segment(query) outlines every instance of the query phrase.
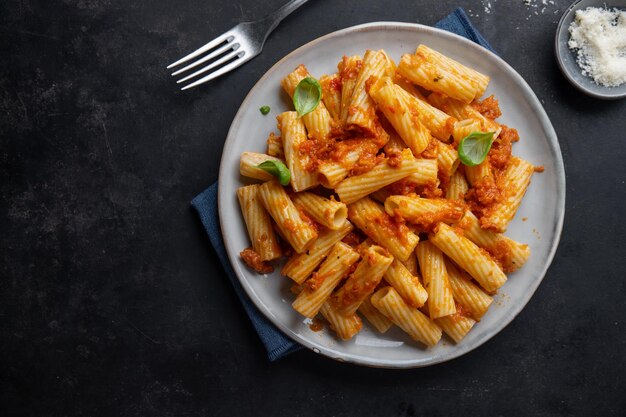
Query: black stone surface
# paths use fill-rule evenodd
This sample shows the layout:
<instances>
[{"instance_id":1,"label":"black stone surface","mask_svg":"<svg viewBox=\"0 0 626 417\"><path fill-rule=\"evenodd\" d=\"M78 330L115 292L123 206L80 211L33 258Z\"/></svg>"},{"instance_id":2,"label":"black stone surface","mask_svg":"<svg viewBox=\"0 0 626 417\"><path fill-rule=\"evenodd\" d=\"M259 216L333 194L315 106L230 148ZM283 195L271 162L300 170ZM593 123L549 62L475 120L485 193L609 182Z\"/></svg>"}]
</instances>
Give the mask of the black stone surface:
<instances>
[{"instance_id":1,"label":"black stone surface","mask_svg":"<svg viewBox=\"0 0 626 417\"><path fill-rule=\"evenodd\" d=\"M626 304L624 227L626 100L606 103L582 96L562 78L553 57L553 37L558 19L568 0L542 6L540 1L436 1L345 1L313 0L284 21L270 37L261 56L208 86L186 93L178 92L164 65L244 19L251 19L281 5L284 0L203 1L197 0L3 0L0 4L0 252L0 416L193 416L282 415L305 416L573 415L622 416L626 414ZM567 171L567 211L561 245L548 275L526 308L506 329L476 351L448 363L424 369L392 371L340 364L305 350L270 364L188 203L192 197L216 180L224 138L238 106L255 81L276 61L295 48L328 32L365 22L383 20L433 24L458 5L465 7L482 33L535 90L558 132Z\"/></svg>"}]
</instances>

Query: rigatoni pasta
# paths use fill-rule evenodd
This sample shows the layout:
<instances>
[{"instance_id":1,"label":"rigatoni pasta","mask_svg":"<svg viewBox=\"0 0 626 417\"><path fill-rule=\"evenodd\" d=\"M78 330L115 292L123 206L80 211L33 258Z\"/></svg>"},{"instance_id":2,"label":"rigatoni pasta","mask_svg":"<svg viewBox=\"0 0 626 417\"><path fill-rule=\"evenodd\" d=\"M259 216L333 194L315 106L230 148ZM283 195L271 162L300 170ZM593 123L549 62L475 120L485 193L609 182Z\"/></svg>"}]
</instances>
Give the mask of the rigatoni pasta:
<instances>
[{"instance_id":1,"label":"rigatoni pasta","mask_svg":"<svg viewBox=\"0 0 626 417\"><path fill-rule=\"evenodd\" d=\"M429 241L421 241L416 248L416 253L424 284L428 293L428 304L429 316L434 319L450 315L456 313L456 309L450 284L444 261L444 257L441 251Z\"/></svg>"},{"instance_id":2,"label":"rigatoni pasta","mask_svg":"<svg viewBox=\"0 0 626 417\"><path fill-rule=\"evenodd\" d=\"M258 165L266 161L280 161L280 159L266 154L251 152L243 152L240 157L240 174L246 177L266 181L272 180L274 177L269 173L258 167Z\"/></svg>"},{"instance_id":3,"label":"rigatoni pasta","mask_svg":"<svg viewBox=\"0 0 626 417\"><path fill-rule=\"evenodd\" d=\"M321 86L323 101L332 119L338 119L340 115L341 111L341 77L339 73L336 73L331 75L325 75L320 78L319 82Z\"/></svg>"},{"instance_id":4,"label":"rigatoni pasta","mask_svg":"<svg viewBox=\"0 0 626 417\"><path fill-rule=\"evenodd\" d=\"M503 195L500 201L491 209L490 213L485 216L481 219L481 226L485 228L501 233L505 231L509 223L513 218L530 183L531 178L534 172L534 166L521 158L511 157L511 163L503 174L502 182Z\"/></svg>"},{"instance_id":5,"label":"rigatoni pasta","mask_svg":"<svg viewBox=\"0 0 626 417\"><path fill-rule=\"evenodd\" d=\"M299 212L282 186L275 181L269 181L258 187L258 193L265 208L274 220L277 226L293 248L297 253L301 253L316 240L318 233L312 226L304 221L300 216Z\"/></svg>"},{"instance_id":6,"label":"rigatoni pasta","mask_svg":"<svg viewBox=\"0 0 626 417\"><path fill-rule=\"evenodd\" d=\"M444 223L440 223L435 232L429 235L429 240L463 269L469 273L486 291L491 292L495 291L505 283L507 279L505 274L493 259L483 252L470 240L460 235L449 226Z\"/></svg>"},{"instance_id":7,"label":"rigatoni pasta","mask_svg":"<svg viewBox=\"0 0 626 417\"><path fill-rule=\"evenodd\" d=\"M487 311L493 301L492 297L485 293L479 286L475 284L467 274L459 270L454 263L447 259L445 261L446 269L455 301L461 305L465 311L467 311L472 318L479 321Z\"/></svg>"},{"instance_id":8,"label":"rigatoni pasta","mask_svg":"<svg viewBox=\"0 0 626 417\"><path fill-rule=\"evenodd\" d=\"M380 333L385 333L393 324L391 321L371 304L370 297L367 297L361 304L359 307L358 312L366 318L368 322L372 324Z\"/></svg>"},{"instance_id":9,"label":"rigatoni pasta","mask_svg":"<svg viewBox=\"0 0 626 417\"><path fill-rule=\"evenodd\" d=\"M407 267L401 262L396 259L395 258L384 274L385 281L391 285L399 294L408 305L418 308L424 305L428 297L428 293L424 288L417 277L417 274L411 273Z\"/></svg>"},{"instance_id":10,"label":"rigatoni pasta","mask_svg":"<svg viewBox=\"0 0 626 417\"><path fill-rule=\"evenodd\" d=\"M349 340L361 330L362 326L362 322L360 318L356 313L349 316L339 313L328 301L322 305L320 311L323 316L329 323L331 328L338 336L341 340Z\"/></svg>"},{"instance_id":11,"label":"rigatoni pasta","mask_svg":"<svg viewBox=\"0 0 626 417\"><path fill-rule=\"evenodd\" d=\"M356 269L337 292L334 296L334 300L337 310L346 315L351 315L355 313L361 304L374 290L393 261L393 257L383 248L379 246L373 245L368 248L364 252L361 260Z\"/></svg>"},{"instance_id":12,"label":"rigatoni pasta","mask_svg":"<svg viewBox=\"0 0 626 417\"><path fill-rule=\"evenodd\" d=\"M335 189L341 201L350 204L368 195L369 194L419 171L420 165L409 150L405 150L402 154L398 165L390 165L390 160L383 160L369 171L363 174L347 178L337 185Z\"/></svg>"},{"instance_id":13,"label":"rigatoni pasta","mask_svg":"<svg viewBox=\"0 0 626 417\"><path fill-rule=\"evenodd\" d=\"M328 298L335 287L349 270L352 265L359 259L359 254L347 245L341 242L337 242L325 260L311 278L305 282L303 289L298 295L292 305L296 311L305 316L311 318L315 317L321 307Z\"/></svg>"},{"instance_id":14,"label":"rigatoni pasta","mask_svg":"<svg viewBox=\"0 0 626 417\"><path fill-rule=\"evenodd\" d=\"M302 117L305 126L306 126L308 133L312 138L325 139L328 135L332 127L331 124L331 116L322 101L316 109ZM311 76L304 65L301 65L285 77L281 83L284 89L290 97L292 97L296 88L301 80Z\"/></svg>"},{"instance_id":15,"label":"rigatoni pasta","mask_svg":"<svg viewBox=\"0 0 626 417\"><path fill-rule=\"evenodd\" d=\"M352 93L349 101L347 113L346 123L357 127L370 134L376 133L376 118L375 114L376 108L374 102L368 93L366 84L370 79L393 75L395 65L382 50L376 51L367 50L364 56L361 68L356 79Z\"/></svg>"},{"instance_id":16,"label":"rigatoni pasta","mask_svg":"<svg viewBox=\"0 0 626 417\"><path fill-rule=\"evenodd\" d=\"M278 126L281 131L284 151L286 162L291 174L291 185L295 191L302 191L312 187L318 184L317 176L308 170L307 166L310 162L310 156L301 151L301 147L307 140L306 130L303 123L296 112L291 111L280 114L277 118L278 122Z\"/></svg>"},{"instance_id":17,"label":"rigatoni pasta","mask_svg":"<svg viewBox=\"0 0 626 417\"><path fill-rule=\"evenodd\" d=\"M324 258L335 244L345 237L349 233L352 231L353 227L350 222L345 222L338 230L327 229L320 232L316 240L310 244L306 251L294 254L286 263L281 272L284 275L289 277L299 284L305 281L313 271Z\"/></svg>"},{"instance_id":18,"label":"rigatoni pasta","mask_svg":"<svg viewBox=\"0 0 626 417\"><path fill-rule=\"evenodd\" d=\"M240 186L237 193L251 244L241 252L241 260L260 273L270 273L282 255L288 257L280 272L297 284L297 296L292 302L293 309L309 320L323 316L339 339L349 340L363 328L362 316L377 332L384 333L395 323L415 341L433 347L444 334L458 344L480 323L494 301L492 296L507 280L507 274L521 268L530 256L530 247L501 234L514 218L534 172L542 169L511 154L512 144L520 139L516 130L496 121L502 113L494 96L483 99L490 77L421 44L413 53L402 56L398 67L383 50L367 50L363 56L343 56L335 72L320 76L318 84L303 64L284 76L281 86L294 101L294 110L281 112L277 118L279 134L269 133L266 153L244 152L240 159L240 174L248 180L263 183ZM468 162L459 145L479 136L493 142L482 160ZM311 91L296 90L304 78ZM306 110L298 103L303 94L308 96Z\"/></svg>"},{"instance_id":19,"label":"rigatoni pasta","mask_svg":"<svg viewBox=\"0 0 626 417\"><path fill-rule=\"evenodd\" d=\"M428 346L434 346L441 338L443 330L438 326L425 315L418 310L407 305L396 291L391 287L384 287L376 292L371 299L372 304L384 315L390 318L392 322L406 332L411 338Z\"/></svg>"},{"instance_id":20,"label":"rigatoni pasta","mask_svg":"<svg viewBox=\"0 0 626 417\"><path fill-rule=\"evenodd\" d=\"M320 224L330 229L336 230L342 227L347 218L347 207L344 203L329 199L323 197L309 192L302 192L294 195L293 200L295 204L301 206L307 214Z\"/></svg>"},{"instance_id":21,"label":"rigatoni pasta","mask_svg":"<svg viewBox=\"0 0 626 417\"><path fill-rule=\"evenodd\" d=\"M275 259L281 256L281 251L271 223L270 217L262 204L258 193L260 185L255 184L247 186L241 187L237 190L237 194L247 228L250 240L253 248L257 253L262 261L267 261Z\"/></svg>"},{"instance_id":22,"label":"rigatoni pasta","mask_svg":"<svg viewBox=\"0 0 626 417\"><path fill-rule=\"evenodd\" d=\"M403 224L394 221L385 211L380 205L369 198L366 197L348 206L348 217L356 226L375 242L389 250L394 257L402 261L407 260L409 256L419 241L419 237Z\"/></svg>"}]
</instances>

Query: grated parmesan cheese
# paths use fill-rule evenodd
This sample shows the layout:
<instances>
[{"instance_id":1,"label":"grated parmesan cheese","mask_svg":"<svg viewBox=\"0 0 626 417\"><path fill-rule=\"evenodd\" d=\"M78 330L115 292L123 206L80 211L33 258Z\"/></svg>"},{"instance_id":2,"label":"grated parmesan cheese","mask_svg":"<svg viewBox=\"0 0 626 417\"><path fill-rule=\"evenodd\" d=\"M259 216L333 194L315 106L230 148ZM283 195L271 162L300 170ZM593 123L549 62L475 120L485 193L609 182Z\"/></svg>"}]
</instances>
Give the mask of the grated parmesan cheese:
<instances>
[{"instance_id":1,"label":"grated parmesan cheese","mask_svg":"<svg viewBox=\"0 0 626 417\"><path fill-rule=\"evenodd\" d=\"M577 52L577 63L582 70L582 74L591 77L598 84L609 87L614 87L626 83L626 11L621 11L617 9L606 9L594 7L590 7L584 10L578 10L569 28L570 38L568 44L569 48Z\"/></svg>"}]
</instances>

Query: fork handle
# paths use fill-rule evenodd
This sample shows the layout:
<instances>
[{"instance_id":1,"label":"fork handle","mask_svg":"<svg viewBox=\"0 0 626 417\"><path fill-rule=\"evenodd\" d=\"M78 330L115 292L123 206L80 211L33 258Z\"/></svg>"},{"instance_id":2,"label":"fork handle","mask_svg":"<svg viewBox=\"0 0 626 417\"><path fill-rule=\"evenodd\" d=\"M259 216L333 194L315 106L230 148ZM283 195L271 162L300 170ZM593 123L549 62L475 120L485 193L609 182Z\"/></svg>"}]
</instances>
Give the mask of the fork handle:
<instances>
[{"instance_id":1,"label":"fork handle","mask_svg":"<svg viewBox=\"0 0 626 417\"><path fill-rule=\"evenodd\" d=\"M277 10L263 18L268 24L268 29L265 36L266 37L270 34L283 19L309 0L292 0L287 3Z\"/></svg>"}]
</instances>

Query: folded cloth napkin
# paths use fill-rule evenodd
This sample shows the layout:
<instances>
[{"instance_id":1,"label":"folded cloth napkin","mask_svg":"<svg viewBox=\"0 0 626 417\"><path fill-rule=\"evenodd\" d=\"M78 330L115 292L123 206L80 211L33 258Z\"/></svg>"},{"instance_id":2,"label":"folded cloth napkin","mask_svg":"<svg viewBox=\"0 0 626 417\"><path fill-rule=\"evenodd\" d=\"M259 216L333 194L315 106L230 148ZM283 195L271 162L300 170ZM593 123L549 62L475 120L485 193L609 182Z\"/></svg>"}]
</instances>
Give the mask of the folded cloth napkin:
<instances>
[{"instance_id":1,"label":"folded cloth napkin","mask_svg":"<svg viewBox=\"0 0 626 417\"><path fill-rule=\"evenodd\" d=\"M208 188L192 200L191 204L197 212L205 228L211 242L224 269L254 326L268 353L269 360L274 361L293 352L302 348L302 346L290 339L273 325L252 303L246 295L236 277L228 258L221 234L218 217L217 200L217 182ZM434 25L438 28L443 29L464 37L494 52L491 46L473 26L462 8L458 8Z\"/></svg>"}]
</instances>

